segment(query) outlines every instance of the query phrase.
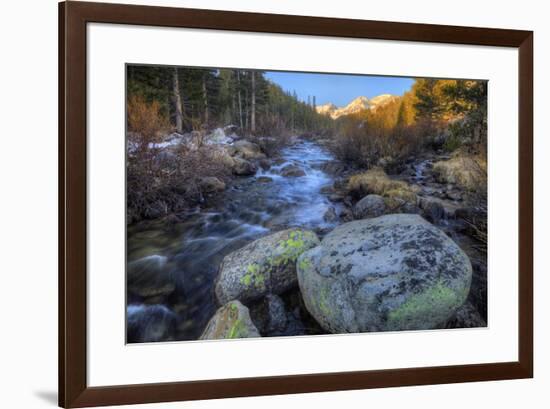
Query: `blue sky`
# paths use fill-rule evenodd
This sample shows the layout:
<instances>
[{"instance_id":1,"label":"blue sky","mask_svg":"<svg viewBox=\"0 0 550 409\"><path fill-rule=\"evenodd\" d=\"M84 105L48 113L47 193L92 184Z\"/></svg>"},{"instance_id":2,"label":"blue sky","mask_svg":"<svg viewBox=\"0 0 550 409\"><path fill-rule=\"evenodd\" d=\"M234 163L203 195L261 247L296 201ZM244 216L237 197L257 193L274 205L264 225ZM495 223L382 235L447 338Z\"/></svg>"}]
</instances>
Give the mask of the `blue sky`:
<instances>
[{"instance_id":1,"label":"blue sky","mask_svg":"<svg viewBox=\"0 0 550 409\"><path fill-rule=\"evenodd\" d=\"M329 102L333 103L337 106L345 106L355 98L359 96L365 96L369 98L382 94L387 94L400 95L409 90L415 80L411 78L357 75L325 74L321 74L266 71L266 77L282 87L285 91L296 92L300 100L307 101L308 95L315 96L317 105L321 105Z\"/></svg>"}]
</instances>

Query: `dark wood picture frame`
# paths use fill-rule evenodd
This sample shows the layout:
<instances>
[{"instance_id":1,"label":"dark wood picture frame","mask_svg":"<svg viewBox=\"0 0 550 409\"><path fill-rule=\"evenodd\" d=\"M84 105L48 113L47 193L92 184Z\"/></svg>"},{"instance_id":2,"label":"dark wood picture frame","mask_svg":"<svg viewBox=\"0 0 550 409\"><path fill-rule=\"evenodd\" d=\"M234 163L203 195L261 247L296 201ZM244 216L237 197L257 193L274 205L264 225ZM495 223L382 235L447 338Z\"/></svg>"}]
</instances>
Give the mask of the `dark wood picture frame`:
<instances>
[{"instance_id":1,"label":"dark wood picture frame","mask_svg":"<svg viewBox=\"0 0 550 409\"><path fill-rule=\"evenodd\" d=\"M527 378L533 377L533 33L528 31L371 21L266 14L81 2L59 3L59 406L78 407L143 403L343 390L430 384ZM519 238L519 275L519 341L518 361L512 362L299 375L99 387L87 387L86 243L87 239L86 216L87 212L86 117L86 25L91 22L293 34L508 47L519 48Z\"/></svg>"}]
</instances>

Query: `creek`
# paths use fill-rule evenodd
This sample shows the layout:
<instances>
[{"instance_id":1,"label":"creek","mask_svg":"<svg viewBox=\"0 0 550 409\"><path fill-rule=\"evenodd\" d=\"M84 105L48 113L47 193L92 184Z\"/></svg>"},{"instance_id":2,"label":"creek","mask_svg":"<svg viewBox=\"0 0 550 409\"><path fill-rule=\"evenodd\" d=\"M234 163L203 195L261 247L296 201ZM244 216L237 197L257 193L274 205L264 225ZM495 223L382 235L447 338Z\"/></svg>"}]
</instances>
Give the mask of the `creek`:
<instances>
[{"instance_id":1,"label":"creek","mask_svg":"<svg viewBox=\"0 0 550 409\"><path fill-rule=\"evenodd\" d=\"M127 322L140 331L152 332L144 338L163 340L165 326L169 325L175 328L170 338L174 340L196 340L217 308L213 287L219 266L225 255L270 232L289 227L300 227L320 231L332 229L338 222L326 222L323 217L331 206L337 212L341 205L330 202L322 189L334 184L334 178L322 170L323 165L334 160L333 156L324 148L313 142L301 140L283 150L272 166L266 170L261 169L253 176L239 178L208 207L178 216L178 220L168 219L140 222L127 228L127 260L129 268L143 263L155 266L160 277L168 277L170 282L175 283L175 290L167 297L138 297L129 292L127 297ZM283 169L289 166L296 167L304 171L301 176L282 176ZM155 286L157 278L146 276L133 285ZM145 334L129 331L128 342L143 338Z\"/></svg>"}]
</instances>

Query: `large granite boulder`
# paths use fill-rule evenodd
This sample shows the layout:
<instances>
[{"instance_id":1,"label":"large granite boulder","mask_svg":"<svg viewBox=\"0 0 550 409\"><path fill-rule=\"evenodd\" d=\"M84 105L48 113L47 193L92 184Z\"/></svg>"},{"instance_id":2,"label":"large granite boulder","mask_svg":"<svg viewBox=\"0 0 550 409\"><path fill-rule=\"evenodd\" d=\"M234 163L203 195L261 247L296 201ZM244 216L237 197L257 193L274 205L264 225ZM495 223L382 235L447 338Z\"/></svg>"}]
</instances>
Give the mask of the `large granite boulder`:
<instances>
[{"instance_id":1,"label":"large granite boulder","mask_svg":"<svg viewBox=\"0 0 550 409\"><path fill-rule=\"evenodd\" d=\"M448 236L418 215L406 214L392 214L375 218L355 221L341 225L326 236L320 245L302 254L297 263L299 286L307 309L325 330L334 333L431 329L442 326L465 301L469 291L472 277L472 268L469 258Z\"/></svg>"},{"instance_id":2,"label":"large granite boulder","mask_svg":"<svg viewBox=\"0 0 550 409\"><path fill-rule=\"evenodd\" d=\"M280 294L297 284L296 269L296 261L299 255L319 244L319 240L314 232L301 229L294 228L281 231L258 239L242 248L227 255L222 262L215 285L215 293L219 303L224 304L231 300L238 299L245 302L259 298L269 293Z\"/></svg>"}]
</instances>

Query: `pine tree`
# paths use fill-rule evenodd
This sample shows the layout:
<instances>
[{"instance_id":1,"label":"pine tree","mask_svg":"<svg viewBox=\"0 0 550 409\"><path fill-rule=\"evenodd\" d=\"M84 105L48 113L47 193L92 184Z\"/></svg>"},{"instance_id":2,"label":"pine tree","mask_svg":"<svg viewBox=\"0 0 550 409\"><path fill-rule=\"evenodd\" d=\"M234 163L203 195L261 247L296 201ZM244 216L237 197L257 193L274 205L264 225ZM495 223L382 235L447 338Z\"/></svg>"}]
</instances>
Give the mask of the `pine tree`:
<instances>
[{"instance_id":1,"label":"pine tree","mask_svg":"<svg viewBox=\"0 0 550 409\"><path fill-rule=\"evenodd\" d=\"M256 131L256 83L255 79L256 75L254 71L251 71L251 132L254 134Z\"/></svg>"},{"instance_id":2,"label":"pine tree","mask_svg":"<svg viewBox=\"0 0 550 409\"><path fill-rule=\"evenodd\" d=\"M182 101L180 91L179 81L178 74L178 68L174 66L173 70L173 74L172 78L173 78L172 84L173 90L173 102L174 106L175 118L176 132L183 133L183 122Z\"/></svg>"}]
</instances>

